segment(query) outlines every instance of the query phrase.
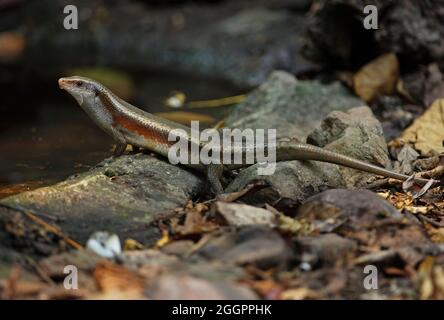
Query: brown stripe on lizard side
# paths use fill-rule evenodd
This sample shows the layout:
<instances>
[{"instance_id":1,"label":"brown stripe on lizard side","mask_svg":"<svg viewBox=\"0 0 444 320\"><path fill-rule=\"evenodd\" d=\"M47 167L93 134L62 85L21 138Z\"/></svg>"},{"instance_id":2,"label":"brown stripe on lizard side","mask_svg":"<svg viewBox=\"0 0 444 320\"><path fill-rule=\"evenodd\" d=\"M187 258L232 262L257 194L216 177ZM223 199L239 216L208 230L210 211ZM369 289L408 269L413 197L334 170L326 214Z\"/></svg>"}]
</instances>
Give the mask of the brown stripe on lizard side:
<instances>
[{"instance_id":1,"label":"brown stripe on lizard side","mask_svg":"<svg viewBox=\"0 0 444 320\"><path fill-rule=\"evenodd\" d=\"M169 130L161 130L161 128L156 128L148 126L140 123L136 120L132 119L125 115L120 113L114 108L112 103L107 95L101 92L99 94L99 98L102 104L111 115L115 126L117 125L133 133L143 137L148 140L161 144L171 145L175 143L174 141L168 141Z\"/></svg>"},{"instance_id":2,"label":"brown stripe on lizard side","mask_svg":"<svg viewBox=\"0 0 444 320\"><path fill-rule=\"evenodd\" d=\"M174 143L173 141L168 141L168 131L159 130L159 128L155 128L146 126L141 124L134 120L121 115L116 115L112 117L115 123L115 124L131 132L139 135L144 137L145 139L159 143L170 145Z\"/></svg>"}]
</instances>

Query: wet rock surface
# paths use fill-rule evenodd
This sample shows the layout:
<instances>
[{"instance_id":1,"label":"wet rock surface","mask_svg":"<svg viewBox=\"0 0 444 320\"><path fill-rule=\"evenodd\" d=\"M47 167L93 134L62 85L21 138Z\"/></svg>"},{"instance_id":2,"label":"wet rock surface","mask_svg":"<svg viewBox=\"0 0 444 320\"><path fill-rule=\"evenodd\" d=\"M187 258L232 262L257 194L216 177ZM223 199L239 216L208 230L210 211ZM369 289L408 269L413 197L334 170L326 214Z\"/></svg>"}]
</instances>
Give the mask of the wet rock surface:
<instances>
[{"instance_id":1,"label":"wet rock surface","mask_svg":"<svg viewBox=\"0 0 444 320\"><path fill-rule=\"evenodd\" d=\"M199 193L204 184L197 174L166 162L153 156L144 154L122 156L114 159L107 159L88 172L74 176L59 184L16 195L8 198L2 199L0 203L18 211L28 211L52 217L65 233L84 243L92 233L97 230L98 226L106 226L107 230L114 233L118 232L121 237L131 237L144 242L151 242L158 235L154 228L148 228L149 224L161 214L167 213L177 207L183 206L188 200Z\"/></svg>"}]
</instances>

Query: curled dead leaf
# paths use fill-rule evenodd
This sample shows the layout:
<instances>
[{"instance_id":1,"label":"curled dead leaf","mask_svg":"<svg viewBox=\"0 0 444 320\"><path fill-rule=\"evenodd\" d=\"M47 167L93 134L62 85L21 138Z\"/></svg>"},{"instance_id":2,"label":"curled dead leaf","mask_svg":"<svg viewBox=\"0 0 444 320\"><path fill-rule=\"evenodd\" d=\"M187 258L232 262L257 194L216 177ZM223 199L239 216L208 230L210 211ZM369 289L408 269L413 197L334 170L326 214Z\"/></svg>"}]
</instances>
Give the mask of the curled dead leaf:
<instances>
[{"instance_id":1,"label":"curled dead leaf","mask_svg":"<svg viewBox=\"0 0 444 320\"><path fill-rule=\"evenodd\" d=\"M390 54L385 54L371 61L360 69L355 75L353 81L355 93L365 101L368 102L372 101L378 94L384 94L388 95L393 94L397 83L399 72L399 63L395 54L389 53Z\"/></svg>"},{"instance_id":2,"label":"curled dead leaf","mask_svg":"<svg viewBox=\"0 0 444 320\"><path fill-rule=\"evenodd\" d=\"M444 99L439 99L434 102L423 115L416 119L411 126L406 129L401 136L389 144L392 145L401 146L399 145L409 144L413 145L415 149L419 151L423 157L438 155L444 152L443 142L444 138Z\"/></svg>"}]
</instances>

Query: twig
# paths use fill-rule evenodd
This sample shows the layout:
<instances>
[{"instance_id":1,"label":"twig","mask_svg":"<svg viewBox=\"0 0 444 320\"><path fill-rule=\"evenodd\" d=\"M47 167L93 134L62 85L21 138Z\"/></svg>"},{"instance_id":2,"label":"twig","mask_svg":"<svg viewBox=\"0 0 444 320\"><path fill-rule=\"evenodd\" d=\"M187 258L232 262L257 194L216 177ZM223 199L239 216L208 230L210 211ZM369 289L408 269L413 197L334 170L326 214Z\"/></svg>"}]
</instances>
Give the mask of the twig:
<instances>
[{"instance_id":1,"label":"twig","mask_svg":"<svg viewBox=\"0 0 444 320\"><path fill-rule=\"evenodd\" d=\"M53 285L55 285L55 283L42 269L31 257L26 257L26 262L30 264L35 270L36 272L40 277L40 278L48 284Z\"/></svg>"},{"instance_id":2,"label":"twig","mask_svg":"<svg viewBox=\"0 0 444 320\"><path fill-rule=\"evenodd\" d=\"M417 214L418 218L423 222L425 221L425 222L429 223L433 226L439 228L444 228L444 224L436 221L430 218L423 214Z\"/></svg>"},{"instance_id":3,"label":"twig","mask_svg":"<svg viewBox=\"0 0 444 320\"><path fill-rule=\"evenodd\" d=\"M82 249L82 245L72 239L71 239L62 233L58 228L51 225L29 212L24 212L25 215L33 221L40 225L48 231L53 233L61 238L66 241L69 245L78 250L78 249Z\"/></svg>"},{"instance_id":4,"label":"twig","mask_svg":"<svg viewBox=\"0 0 444 320\"><path fill-rule=\"evenodd\" d=\"M241 94L241 95L232 96L218 99L202 100L191 101L186 104L189 108L205 108L218 107L236 104L241 102L245 100L246 96L245 94Z\"/></svg>"},{"instance_id":5,"label":"twig","mask_svg":"<svg viewBox=\"0 0 444 320\"><path fill-rule=\"evenodd\" d=\"M419 173L422 178L424 176L432 178L438 177L444 174L444 166L442 165L440 165L430 170L424 171Z\"/></svg>"},{"instance_id":6,"label":"twig","mask_svg":"<svg viewBox=\"0 0 444 320\"><path fill-rule=\"evenodd\" d=\"M17 283L21 276L21 267L17 265L16 265L11 268L9 276L5 284L4 291L2 295L4 299L13 299L16 294L17 290Z\"/></svg>"}]
</instances>

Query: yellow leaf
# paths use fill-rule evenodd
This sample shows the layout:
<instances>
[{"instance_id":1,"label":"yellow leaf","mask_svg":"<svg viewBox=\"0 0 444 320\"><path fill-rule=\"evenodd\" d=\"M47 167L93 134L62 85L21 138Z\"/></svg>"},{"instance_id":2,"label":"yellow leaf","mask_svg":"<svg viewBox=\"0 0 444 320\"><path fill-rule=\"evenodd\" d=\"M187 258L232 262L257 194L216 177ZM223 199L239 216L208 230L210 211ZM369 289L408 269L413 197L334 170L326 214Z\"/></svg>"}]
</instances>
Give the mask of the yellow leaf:
<instances>
[{"instance_id":1,"label":"yellow leaf","mask_svg":"<svg viewBox=\"0 0 444 320\"><path fill-rule=\"evenodd\" d=\"M370 62L361 68L355 75L353 81L355 93L365 101L370 102L376 97L378 93L387 94L392 94L395 90L399 72L399 63L395 54L389 53L390 54L385 54Z\"/></svg>"},{"instance_id":2,"label":"yellow leaf","mask_svg":"<svg viewBox=\"0 0 444 320\"><path fill-rule=\"evenodd\" d=\"M124 249L125 251L132 250L140 250L144 248L143 244L142 244L136 240L129 238L125 240L124 245Z\"/></svg>"},{"instance_id":3,"label":"yellow leaf","mask_svg":"<svg viewBox=\"0 0 444 320\"><path fill-rule=\"evenodd\" d=\"M415 149L419 151L422 156L430 156L437 155L444 152L443 142L444 136L444 99L439 99L434 102L423 115L416 119L411 126L406 129L400 137L394 140L391 144L398 145L403 145L409 143L413 145Z\"/></svg>"},{"instance_id":4,"label":"yellow leaf","mask_svg":"<svg viewBox=\"0 0 444 320\"><path fill-rule=\"evenodd\" d=\"M164 230L162 234L162 235L161 239L158 240L155 245L156 248L160 248L164 246L165 245L170 242L170 240L168 232Z\"/></svg>"},{"instance_id":5,"label":"yellow leaf","mask_svg":"<svg viewBox=\"0 0 444 320\"><path fill-rule=\"evenodd\" d=\"M216 120L216 119L208 115L198 113L179 111L175 111L171 112L161 112L155 113L156 115L167 119L173 121L184 124L189 125L191 121L199 121L203 123L211 124L217 121Z\"/></svg>"}]
</instances>

